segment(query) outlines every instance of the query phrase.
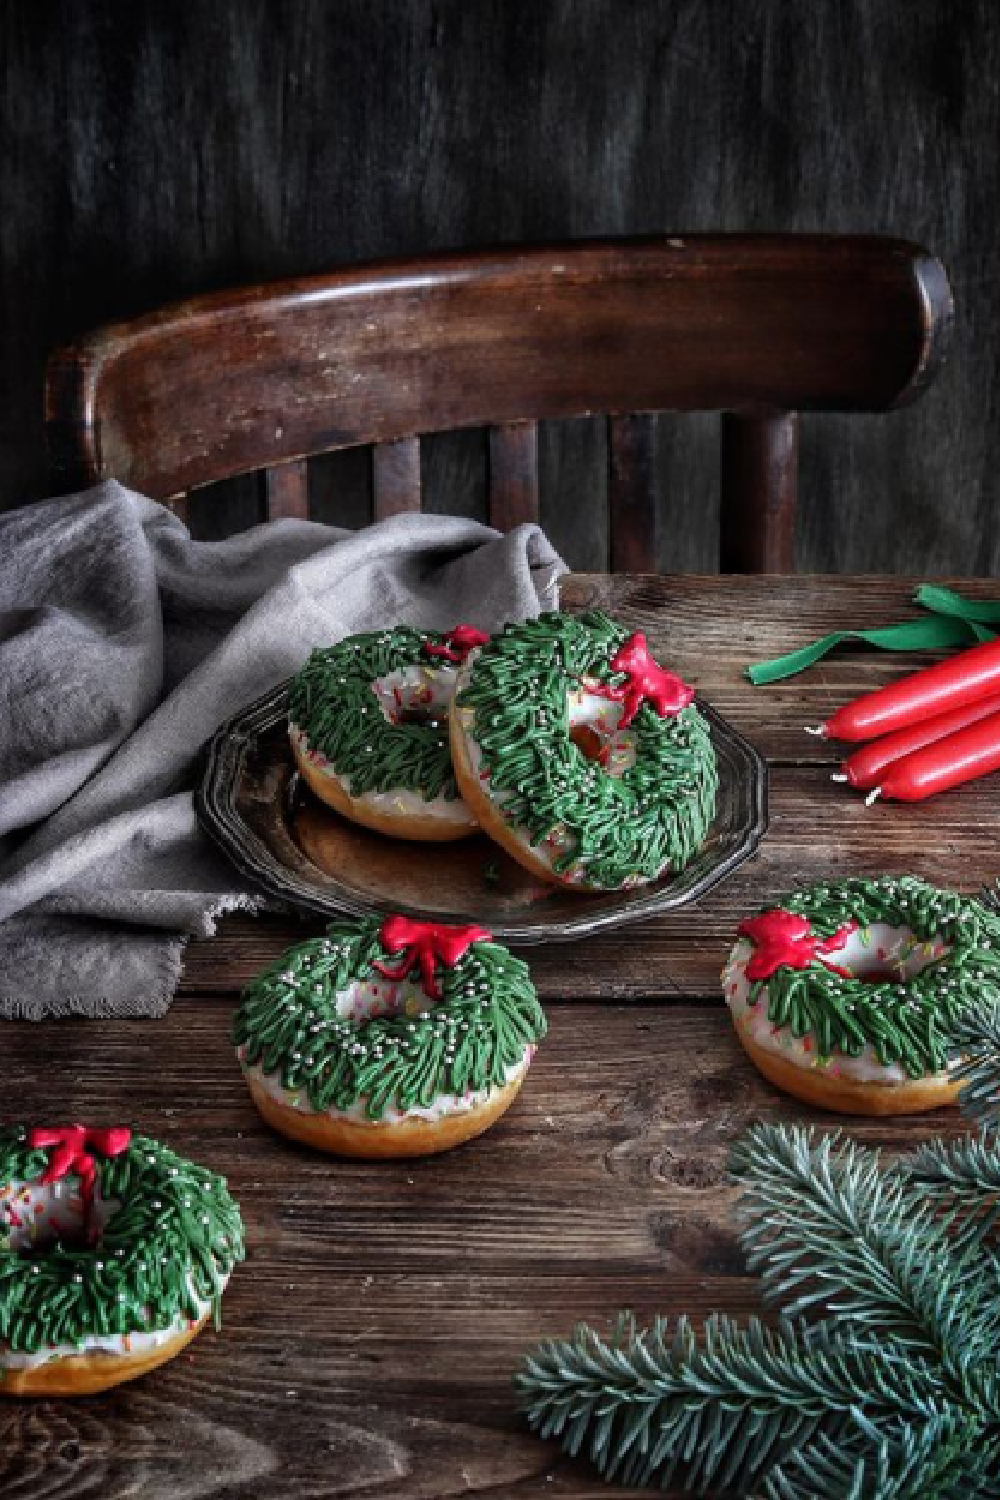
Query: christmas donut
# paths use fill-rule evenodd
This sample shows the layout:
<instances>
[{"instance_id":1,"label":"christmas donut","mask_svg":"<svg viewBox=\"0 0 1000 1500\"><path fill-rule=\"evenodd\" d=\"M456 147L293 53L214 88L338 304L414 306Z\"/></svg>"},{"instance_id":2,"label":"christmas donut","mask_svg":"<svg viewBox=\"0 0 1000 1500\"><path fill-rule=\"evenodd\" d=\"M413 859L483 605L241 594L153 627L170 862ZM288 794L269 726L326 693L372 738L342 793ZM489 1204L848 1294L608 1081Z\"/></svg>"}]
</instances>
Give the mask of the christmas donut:
<instances>
[{"instance_id":1,"label":"christmas donut","mask_svg":"<svg viewBox=\"0 0 1000 1500\"><path fill-rule=\"evenodd\" d=\"M391 836L422 841L458 840L476 832L476 821L458 793L449 752L447 724L458 669L467 652L488 638L468 625L443 634L402 627L348 637L332 647L314 650L291 684L289 694L289 735L294 758L307 785L322 801L353 821Z\"/></svg>"},{"instance_id":2,"label":"christmas donut","mask_svg":"<svg viewBox=\"0 0 1000 1500\"><path fill-rule=\"evenodd\" d=\"M236 1261L243 1259L243 1230L239 1212L222 1178L184 1159L156 1140L132 1135L128 1128L92 1129L76 1125L53 1128L0 1128L0 1395L83 1396L135 1378L171 1359L195 1337L213 1311L218 1327L220 1298Z\"/></svg>"},{"instance_id":3,"label":"christmas donut","mask_svg":"<svg viewBox=\"0 0 1000 1500\"><path fill-rule=\"evenodd\" d=\"M1000 919L983 905L908 876L823 884L791 896L738 926L738 940L721 975L739 1040L764 1076L795 1097L844 1113L887 1115L918 1113L954 1102L960 1087L953 1076L949 1030L961 1011L974 1000L1000 1004Z\"/></svg>"},{"instance_id":4,"label":"christmas donut","mask_svg":"<svg viewBox=\"0 0 1000 1500\"><path fill-rule=\"evenodd\" d=\"M536 876L584 891L638 886L684 868L704 841L714 815L718 776L708 725L693 703L694 690L651 660L644 636L628 632L600 611L574 617L552 612L524 624L513 624L470 653L461 671L449 730L458 788L485 831Z\"/></svg>"},{"instance_id":5,"label":"christmas donut","mask_svg":"<svg viewBox=\"0 0 1000 1500\"><path fill-rule=\"evenodd\" d=\"M516 1096L547 1025L526 966L480 928L425 923L399 916L331 926L325 935L292 948L247 986L233 1026L238 1055L256 1107L267 1122L287 1135L335 1154L370 1158L419 1156L446 1150L481 1133L504 1113Z\"/></svg>"}]
</instances>

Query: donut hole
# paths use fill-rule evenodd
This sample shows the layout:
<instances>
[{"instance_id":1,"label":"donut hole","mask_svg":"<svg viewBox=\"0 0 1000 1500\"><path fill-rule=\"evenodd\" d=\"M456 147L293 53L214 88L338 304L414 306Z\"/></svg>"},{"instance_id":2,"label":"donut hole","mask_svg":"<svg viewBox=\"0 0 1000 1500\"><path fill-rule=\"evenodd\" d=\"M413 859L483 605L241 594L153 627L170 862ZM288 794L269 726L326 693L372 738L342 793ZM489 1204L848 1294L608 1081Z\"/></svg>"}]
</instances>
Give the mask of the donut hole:
<instances>
[{"instance_id":1,"label":"donut hole","mask_svg":"<svg viewBox=\"0 0 1000 1500\"><path fill-rule=\"evenodd\" d=\"M916 937L910 928L893 926L883 923L875 923L866 928L857 930L850 934L843 948L831 951L828 956L829 963L847 971L852 978L866 984L904 984L942 959L950 949L940 938L925 942Z\"/></svg>"},{"instance_id":2,"label":"donut hole","mask_svg":"<svg viewBox=\"0 0 1000 1500\"><path fill-rule=\"evenodd\" d=\"M449 710L455 687L455 671L450 665L432 667L420 664L412 664L374 680L371 685L373 694L386 721L393 725L411 725L435 730L442 733L446 730Z\"/></svg>"},{"instance_id":3,"label":"donut hole","mask_svg":"<svg viewBox=\"0 0 1000 1500\"><path fill-rule=\"evenodd\" d=\"M91 1210L91 1225L87 1222L79 1180L71 1175L50 1183L12 1183L2 1190L0 1201L0 1243L24 1260L40 1261L61 1249L92 1250L118 1205L95 1197Z\"/></svg>"},{"instance_id":4,"label":"donut hole","mask_svg":"<svg viewBox=\"0 0 1000 1500\"><path fill-rule=\"evenodd\" d=\"M377 1018L401 1016L408 1019L416 1019L433 1009L437 1002L425 993L418 980L408 977L397 981L377 972L363 980L355 981L337 997L337 1013L339 1018L360 1026Z\"/></svg>"},{"instance_id":5,"label":"donut hole","mask_svg":"<svg viewBox=\"0 0 1000 1500\"><path fill-rule=\"evenodd\" d=\"M415 705L400 710L392 722L398 725L417 725L442 731L447 725L447 716L424 706Z\"/></svg>"},{"instance_id":6,"label":"donut hole","mask_svg":"<svg viewBox=\"0 0 1000 1500\"><path fill-rule=\"evenodd\" d=\"M592 724L580 723L571 727L569 733L570 740L587 760L605 767L610 759L610 741L598 732Z\"/></svg>"},{"instance_id":7,"label":"donut hole","mask_svg":"<svg viewBox=\"0 0 1000 1500\"><path fill-rule=\"evenodd\" d=\"M617 780L635 763L636 756L634 736L631 730L621 730L619 726L623 708L619 701L606 698L584 686L569 694L567 701L568 738L586 761L596 765L607 775Z\"/></svg>"}]
</instances>

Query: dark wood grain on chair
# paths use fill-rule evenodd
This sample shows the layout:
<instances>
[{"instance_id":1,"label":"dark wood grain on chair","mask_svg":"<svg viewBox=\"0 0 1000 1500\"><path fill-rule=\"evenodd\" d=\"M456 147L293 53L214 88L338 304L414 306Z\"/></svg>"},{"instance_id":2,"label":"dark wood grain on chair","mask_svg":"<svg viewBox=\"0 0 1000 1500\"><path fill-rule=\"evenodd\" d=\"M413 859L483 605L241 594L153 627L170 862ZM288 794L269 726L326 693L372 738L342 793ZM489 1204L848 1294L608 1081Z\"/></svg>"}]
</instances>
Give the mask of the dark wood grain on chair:
<instances>
[{"instance_id":1,"label":"dark wood grain on chair","mask_svg":"<svg viewBox=\"0 0 1000 1500\"><path fill-rule=\"evenodd\" d=\"M649 417L625 416L611 419L609 426L609 525L611 570L624 572L649 570L649 560L657 555L658 517L662 498L656 470L653 422Z\"/></svg>"},{"instance_id":2,"label":"dark wood grain on chair","mask_svg":"<svg viewBox=\"0 0 1000 1500\"><path fill-rule=\"evenodd\" d=\"M698 236L682 239L601 241L448 255L348 269L323 276L198 298L97 332L53 357L47 380L47 413L54 455L69 484L112 475L157 497L170 497L225 477L353 445L409 442L419 434L486 425L511 435L494 439L494 468L502 484L496 513L517 518L533 510L531 440L513 424L597 413L720 410L751 421L807 410L886 410L918 395L939 366L951 326L951 296L942 266L922 250L899 240L850 236ZM750 553L727 543L727 562L748 568L765 556L787 561L794 500L792 449L768 426L752 442L730 444L726 507L746 506ZM376 515L393 514L414 504L414 448L376 462ZM619 526L619 544L634 567L643 548L626 543ZM786 540L771 543L774 526Z\"/></svg>"},{"instance_id":3,"label":"dark wood grain on chair","mask_svg":"<svg viewBox=\"0 0 1000 1500\"><path fill-rule=\"evenodd\" d=\"M402 513L419 511L421 507L421 465L419 439L406 438L393 442L385 443L373 449L373 510L375 520L382 520Z\"/></svg>"},{"instance_id":4,"label":"dark wood grain on chair","mask_svg":"<svg viewBox=\"0 0 1000 1500\"><path fill-rule=\"evenodd\" d=\"M489 520L497 529L505 531L521 524L539 521L538 429L533 421L493 427L489 433Z\"/></svg>"},{"instance_id":5,"label":"dark wood grain on chair","mask_svg":"<svg viewBox=\"0 0 1000 1500\"><path fill-rule=\"evenodd\" d=\"M795 518L797 493L798 417L794 412L762 418L727 412L722 418L720 559L722 572L789 573L794 571Z\"/></svg>"},{"instance_id":6,"label":"dark wood grain on chair","mask_svg":"<svg viewBox=\"0 0 1000 1500\"><path fill-rule=\"evenodd\" d=\"M271 520L287 517L303 519L308 517L308 471L306 460L296 460L268 469L265 474L265 490L268 515Z\"/></svg>"}]
</instances>

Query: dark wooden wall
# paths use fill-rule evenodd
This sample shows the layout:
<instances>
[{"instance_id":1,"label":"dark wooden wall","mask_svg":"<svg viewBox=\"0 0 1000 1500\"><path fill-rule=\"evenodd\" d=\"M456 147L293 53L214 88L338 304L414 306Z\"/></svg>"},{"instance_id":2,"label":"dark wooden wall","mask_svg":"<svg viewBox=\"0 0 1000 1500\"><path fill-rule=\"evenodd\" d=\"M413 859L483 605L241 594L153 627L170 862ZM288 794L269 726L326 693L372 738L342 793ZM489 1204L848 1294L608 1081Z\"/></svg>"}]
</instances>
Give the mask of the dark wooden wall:
<instances>
[{"instance_id":1,"label":"dark wooden wall","mask_svg":"<svg viewBox=\"0 0 1000 1500\"><path fill-rule=\"evenodd\" d=\"M892 232L920 240L947 262L957 295L957 328L950 363L930 393L912 409L884 418L814 418L804 425L799 566L812 570L992 572L1000 556L995 510L998 481L998 139L1000 135L1000 6L990 0L429 0L7 0L0 12L3 82L0 98L0 507L47 493L40 415L41 371L50 347L98 322L136 313L179 295L380 256L520 239L687 230L823 230ZM664 568L713 570L716 564L716 418L662 419L660 457L671 506L662 542ZM606 564L601 436L589 423L544 433L545 526L576 567ZM479 513L484 453L474 434L432 441L425 460L432 508ZM323 463L317 513L353 524L363 519L362 466L347 454ZM243 483L213 506L203 497L195 516L203 536L257 517L253 492Z\"/></svg>"}]
</instances>

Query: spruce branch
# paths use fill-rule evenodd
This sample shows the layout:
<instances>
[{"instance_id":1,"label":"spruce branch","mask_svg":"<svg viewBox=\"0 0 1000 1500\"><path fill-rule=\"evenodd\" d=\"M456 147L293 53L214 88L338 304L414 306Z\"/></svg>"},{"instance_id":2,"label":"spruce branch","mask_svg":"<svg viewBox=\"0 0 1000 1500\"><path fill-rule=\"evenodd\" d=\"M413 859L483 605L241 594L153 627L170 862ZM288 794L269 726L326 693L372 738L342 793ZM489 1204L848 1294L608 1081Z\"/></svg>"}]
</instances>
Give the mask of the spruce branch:
<instances>
[{"instance_id":1,"label":"spruce branch","mask_svg":"<svg viewBox=\"0 0 1000 1500\"><path fill-rule=\"evenodd\" d=\"M766 1475L763 1492L765 1500L887 1500L967 1500L972 1494L985 1500L992 1492L982 1479L982 1425L962 1413L945 1413L917 1428L909 1427L890 1435L858 1411L855 1432L848 1431L840 1442L833 1442L825 1433Z\"/></svg>"},{"instance_id":2,"label":"spruce branch","mask_svg":"<svg viewBox=\"0 0 1000 1500\"><path fill-rule=\"evenodd\" d=\"M951 1141L933 1138L899 1161L894 1168L938 1212L939 1218L959 1246L981 1246L985 1258L991 1254L996 1267L995 1231L1000 1220L1000 1135L983 1132L977 1136ZM1000 1292L999 1278L995 1289Z\"/></svg>"},{"instance_id":3,"label":"spruce branch","mask_svg":"<svg viewBox=\"0 0 1000 1500\"><path fill-rule=\"evenodd\" d=\"M961 1059L954 1076L963 1083L959 1101L963 1111L983 1128L1000 1127L1000 1008L984 1003L966 1008L949 1026L949 1040Z\"/></svg>"},{"instance_id":4,"label":"spruce branch","mask_svg":"<svg viewBox=\"0 0 1000 1500\"><path fill-rule=\"evenodd\" d=\"M882 1422L924 1425L953 1410L930 1369L918 1359L903 1361L879 1347L861 1348L852 1340L820 1329L809 1332L785 1320L775 1330L752 1318L745 1330L726 1317L708 1319L700 1339L686 1318L672 1328L662 1320L643 1330L626 1319L608 1342L583 1324L569 1341L546 1343L529 1356L516 1382L529 1423L542 1437L558 1437L569 1454L585 1452L605 1477L629 1484L667 1483L680 1471L687 1486L701 1491L755 1482L776 1460L808 1446L822 1432L835 1441L855 1428L859 1410Z\"/></svg>"},{"instance_id":5,"label":"spruce branch","mask_svg":"<svg viewBox=\"0 0 1000 1500\"><path fill-rule=\"evenodd\" d=\"M745 1189L736 1211L749 1268L760 1273L765 1298L793 1315L816 1309L838 1318L841 1326L854 1326L862 1339L873 1331L934 1363L961 1388L968 1369L1000 1340L1000 1317L980 1285L979 1264L957 1248L929 1205L901 1176L880 1171L880 1155L839 1137L800 1127L756 1126L737 1144L732 1161L733 1174Z\"/></svg>"}]
</instances>

